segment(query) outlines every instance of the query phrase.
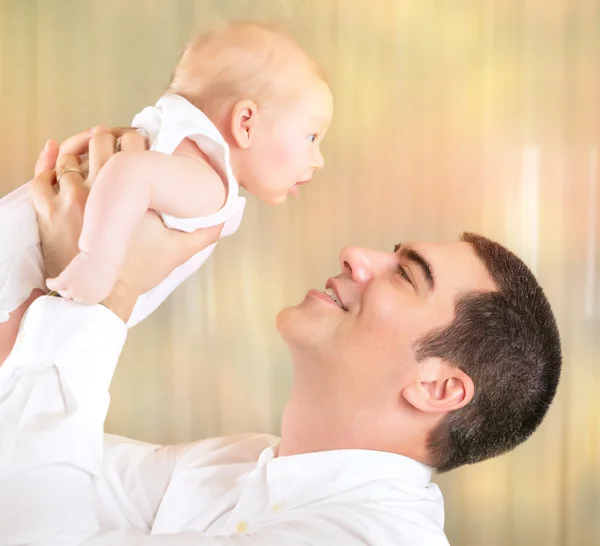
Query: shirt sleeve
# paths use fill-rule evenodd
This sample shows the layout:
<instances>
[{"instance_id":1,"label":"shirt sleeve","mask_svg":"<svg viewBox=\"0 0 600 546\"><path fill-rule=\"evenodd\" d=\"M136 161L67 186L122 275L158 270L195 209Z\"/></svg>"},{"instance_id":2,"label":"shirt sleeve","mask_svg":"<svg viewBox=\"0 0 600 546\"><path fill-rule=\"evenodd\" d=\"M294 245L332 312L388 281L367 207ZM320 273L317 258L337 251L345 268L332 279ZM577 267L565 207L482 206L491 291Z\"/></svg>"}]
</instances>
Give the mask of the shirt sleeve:
<instances>
[{"instance_id":1,"label":"shirt sleeve","mask_svg":"<svg viewBox=\"0 0 600 546\"><path fill-rule=\"evenodd\" d=\"M13 350L0 370L0 476L10 475L22 470L58 462L79 467L91 474L97 474L101 468L103 437L103 425L109 405L108 389L126 337L127 328L119 318L102 305L88 306L64 299L44 296L34 301L24 317Z\"/></svg>"},{"instance_id":2,"label":"shirt sleeve","mask_svg":"<svg viewBox=\"0 0 600 546\"><path fill-rule=\"evenodd\" d=\"M104 306L88 306L63 299L44 296L33 302L23 319L14 349L0 368L0 545L17 544L76 544L99 530L94 508L93 480L103 472L103 426L109 403L108 389L127 333L126 325Z\"/></svg>"}]
</instances>

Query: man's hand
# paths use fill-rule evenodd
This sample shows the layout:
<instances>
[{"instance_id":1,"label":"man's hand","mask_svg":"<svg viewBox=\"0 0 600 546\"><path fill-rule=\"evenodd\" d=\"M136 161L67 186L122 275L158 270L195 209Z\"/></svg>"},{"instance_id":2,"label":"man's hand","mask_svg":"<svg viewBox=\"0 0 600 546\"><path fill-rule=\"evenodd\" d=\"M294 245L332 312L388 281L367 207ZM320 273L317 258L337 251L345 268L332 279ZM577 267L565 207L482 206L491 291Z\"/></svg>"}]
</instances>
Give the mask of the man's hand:
<instances>
[{"instance_id":1,"label":"man's hand","mask_svg":"<svg viewBox=\"0 0 600 546\"><path fill-rule=\"evenodd\" d=\"M89 190L99 170L114 153L118 136L120 140L120 149L124 151L140 151L146 148L145 138L128 128L111 131L101 128L95 130L81 133L64 142L59 149L55 142L50 141L42 152L36 166L36 176L32 185L33 202L38 216L41 242L48 276L57 276L78 252L78 241L83 220L83 213ZM155 212L149 210L134 232L120 277L104 304L126 322L138 297L156 286L176 268L202 249L218 240L222 226L197 231L189 234L167 229ZM68 172L61 176L58 194L55 190L55 162L57 173L66 168L81 170L79 155L83 153L89 144L89 173L86 179L77 172Z\"/></svg>"},{"instance_id":2,"label":"man's hand","mask_svg":"<svg viewBox=\"0 0 600 546\"><path fill-rule=\"evenodd\" d=\"M78 240L82 225L84 208L91 185L94 181L100 168L115 152L116 139L120 137L128 150L144 150L146 146L143 138L131 129L125 134L126 129L109 129L97 127L92 130L77 134L59 145L50 139L39 156L34 172L35 177L32 183L32 199L37 212L42 247L47 275L53 277L61 272L78 252ZM60 173L64 169L73 169L82 173L68 172L62 176L59 185L55 185L56 173ZM79 156L88 150L88 164L82 167Z\"/></svg>"},{"instance_id":3,"label":"man's hand","mask_svg":"<svg viewBox=\"0 0 600 546\"><path fill-rule=\"evenodd\" d=\"M82 184L75 184L73 179L79 177L83 182L83 176L76 173L65 174L61 179L60 192L55 184L55 172L53 168L58 156L59 148L55 142L49 141L42 152L35 169L35 177L32 182L31 190L33 203L37 213L41 244L43 254L46 267L46 274L51 277L59 273L73 257L78 249L78 234L81 229L83 218L83 213L88 191ZM79 163L78 157L70 154L61 158L57 168L76 168Z\"/></svg>"}]
</instances>

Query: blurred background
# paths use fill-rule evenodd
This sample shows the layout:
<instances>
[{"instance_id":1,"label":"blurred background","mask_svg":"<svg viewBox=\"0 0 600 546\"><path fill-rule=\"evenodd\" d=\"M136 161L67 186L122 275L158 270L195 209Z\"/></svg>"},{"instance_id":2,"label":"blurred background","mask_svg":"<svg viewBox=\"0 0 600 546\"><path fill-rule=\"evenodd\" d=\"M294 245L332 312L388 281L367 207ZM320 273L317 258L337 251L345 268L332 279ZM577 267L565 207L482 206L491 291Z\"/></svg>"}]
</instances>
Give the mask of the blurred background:
<instances>
[{"instance_id":1,"label":"blurred background","mask_svg":"<svg viewBox=\"0 0 600 546\"><path fill-rule=\"evenodd\" d=\"M250 200L240 232L223 242L202 270L177 290L159 311L132 331L114 381L107 431L157 443L178 442L244 431L279 432L279 418L289 390L291 370L288 354L273 325L278 310L301 300L309 287L318 287L339 270L338 251L349 243L389 250L397 241L454 239L464 230L475 230L500 241L518 253L535 270L555 309L564 342L564 371L557 399L541 429L513 454L437 477L446 499L447 535L454 546L590 546L600 544L600 461L600 199L599 176L600 111L600 1L594 0L109 0L0 0L0 195L29 180L38 151L49 137L60 139L97 124L128 125L135 113L158 99L190 34L232 18L277 19L322 64L330 78L335 100L335 118L323 148L327 166L299 196L278 209Z\"/></svg>"}]
</instances>

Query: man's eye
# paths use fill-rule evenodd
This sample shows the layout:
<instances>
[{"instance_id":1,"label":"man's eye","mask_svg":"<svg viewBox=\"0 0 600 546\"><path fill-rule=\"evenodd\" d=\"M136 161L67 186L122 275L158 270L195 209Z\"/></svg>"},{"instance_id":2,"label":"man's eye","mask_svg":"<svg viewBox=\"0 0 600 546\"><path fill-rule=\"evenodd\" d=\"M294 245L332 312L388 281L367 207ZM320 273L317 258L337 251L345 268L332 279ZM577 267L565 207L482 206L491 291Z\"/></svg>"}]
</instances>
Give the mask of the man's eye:
<instances>
[{"instance_id":1,"label":"man's eye","mask_svg":"<svg viewBox=\"0 0 600 546\"><path fill-rule=\"evenodd\" d=\"M399 265L398 267L398 271L400 275L404 277L406 280L412 284L412 282L404 267Z\"/></svg>"},{"instance_id":2,"label":"man's eye","mask_svg":"<svg viewBox=\"0 0 600 546\"><path fill-rule=\"evenodd\" d=\"M309 136L309 138L311 142L315 142L316 138L317 138L317 134L313 134Z\"/></svg>"}]
</instances>

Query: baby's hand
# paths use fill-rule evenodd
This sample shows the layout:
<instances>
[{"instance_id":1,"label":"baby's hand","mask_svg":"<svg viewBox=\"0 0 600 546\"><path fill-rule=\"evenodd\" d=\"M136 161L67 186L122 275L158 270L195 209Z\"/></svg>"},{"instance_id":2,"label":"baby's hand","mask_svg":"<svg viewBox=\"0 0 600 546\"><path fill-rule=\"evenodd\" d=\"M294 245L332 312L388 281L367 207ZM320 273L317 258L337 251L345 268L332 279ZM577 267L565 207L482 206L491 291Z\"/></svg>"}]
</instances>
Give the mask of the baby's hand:
<instances>
[{"instance_id":1,"label":"baby's hand","mask_svg":"<svg viewBox=\"0 0 600 546\"><path fill-rule=\"evenodd\" d=\"M48 288L57 292L63 297L87 304L98 304L108 297L114 286L119 274L121 263L106 255L99 256L80 251L59 276L54 278L49 278L46 283Z\"/></svg>"}]
</instances>

